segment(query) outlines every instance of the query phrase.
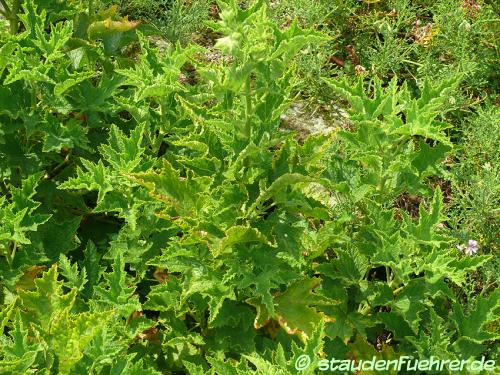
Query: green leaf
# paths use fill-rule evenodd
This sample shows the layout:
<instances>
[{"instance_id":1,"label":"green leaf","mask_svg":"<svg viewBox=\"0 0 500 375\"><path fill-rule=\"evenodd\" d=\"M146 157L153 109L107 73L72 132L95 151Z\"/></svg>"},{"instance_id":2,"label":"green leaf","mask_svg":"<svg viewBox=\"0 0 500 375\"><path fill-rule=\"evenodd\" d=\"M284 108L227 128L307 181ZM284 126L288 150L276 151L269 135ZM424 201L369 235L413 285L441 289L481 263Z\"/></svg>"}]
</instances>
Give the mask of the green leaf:
<instances>
[{"instance_id":1,"label":"green leaf","mask_svg":"<svg viewBox=\"0 0 500 375\"><path fill-rule=\"evenodd\" d=\"M108 176L110 175L109 169L105 167L100 159L97 164L95 164L82 158L81 162L86 171L84 171L81 167L77 167L76 173L78 177L72 177L59 185L59 189L85 189L91 191L96 190L99 192L97 202L99 204L108 192L113 191L113 187L109 180Z\"/></svg>"},{"instance_id":2,"label":"green leaf","mask_svg":"<svg viewBox=\"0 0 500 375\"><path fill-rule=\"evenodd\" d=\"M352 85L346 80L340 80L324 79L325 82L336 91L347 99L353 107L354 119L361 119L370 120L375 119L380 116L388 116L397 114L399 109L398 102L404 95L407 86L403 86L398 93L397 77L394 77L390 82L387 88L382 88L382 82L379 78L375 78L372 83L373 85L373 96L364 89L363 78L359 77L356 85Z\"/></svg>"},{"instance_id":3,"label":"green leaf","mask_svg":"<svg viewBox=\"0 0 500 375\"><path fill-rule=\"evenodd\" d=\"M225 251L226 248L231 247L238 244L257 243L265 244L271 246L273 246L268 239L261 233L256 229L249 226L244 226L235 226L230 228L225 232L225 236L220 242L215 251L214 256L216 256Z\"/></svg>"},{"instance_id":4,"label":"green leaf","mask_svg":"<svg viewBox=\"0 0 500 375\"><path fill-rule=\"evenodd\" d=\"M418 353L421 358L430 358L431 356L435 356L439 358L448 358L452 356L449 349L451 340L452 333L448 331L448 328L443 319L437 315L433 309L429 309L430 319L428 332L421 331L418 337L406 337L417 349Z\"/></svg>"},{"instance_id":5,"label":"green leaf","mask_svg":"<svg viewBox=\"0 0 500 375\"><path fill-rule=\"evenodd\" d=\"M72 21L67 21L63 23L51 24L51 30L48 40L41 24L35 24L35 31L37 38L31 41L40 49L47 62L50 62L59 59L65 55L61 51L63 47L71 37L73 33L73 25Z\"/></svg>"},{"instance_id":6,"label":"green leaf","mask_svg":"<svg viewBox=\"0 0 500 375\"><path fill-rule=\"evenodd\" d=\"M403 215L406 226L404 230L413 238L419 243L435 246L439 246L443 243L450 242L445 236L436 233L436 227L445 219L442 215L442 193L439 187L435 191L430 207L430 212L426 211L423 205L420 205L419 212L418 224L415 224L408 214L403 212Z\"/></svg>"},{"instance_id":7,"label":"green leaf","mask_svg":"<svg viewBox=\"0 0 500 375\"><path fill-rule=\"evenodd\" d=\"M180 213L187 216L195 215L198 207L204 199L204 195L210 187L212 179L208 177L195 177L189 173L186 178L181 178L179 171L174 169L172 165L167 160L163 160L162 170L160 174L148 172L149 173L137 173L128 175L132 180L148 189L152 197L170 205Z\"/></svg>"},{"instance_id":8,"label":"green leaf","mask_svg":"<svg viewBox=\"0 0 500 375\"><path fill-rule=\"evenodd\" d=\"M61 283L57 281L58 274L55 264L46 272L44 272L43 277L39 279L35 279L36 291L20 291L19 294L23 306L28 310L31 317L31 321L39 326L44 330L48 332L52 319L66 310L69 311L75 302L76 290L72 290L67 294L62 294L62 287Z\"/></svg>"},{"instance_id":9,"label":"green leaf","mask_svg":"<svg viewBox=\"0 0 500 375\"><path fill-rule=\"evenodd\" d=\"M145 149L142 145L145 129L145 124L141 124L131 131L130 137L126 137L124 133L116 126L112 125L109 133L108 144L102 145L99 148L105 160L110 163L114 170L123 173L133 173L140 164L145 162L142 158Z\"/></svg>"},{"instance_id":10,"label":"green leaf","mask_svg":"<svg viewBox=\"0 0 500 375\"><path fill-rule=\"evenodd\" d=\"M42 130L45 132L44 143L42 150L44 152L59 152L64 148L72 149L79 147L86 150L90 150L87 137L87 130L79 120L71 119L65 123L61 123L52 116L49 116L42 126Z\"/></svg>"},{"instance_id":11,"label":"green leaf","mask_svg":"<svg viewBox=\"0 0 500 375\"><path fill-rule=\"evenodd\" d=\"M474 307L468 314L465 314L462 306L458 303L453 303L453 310L450 317L454 323L460 335L477 343L482 343L487 340L498 340L500 336L499 332L493 328L488 328L488 324L498 320L500 317L500 289L496 288L487 298L480 296L478 297Z\"/></svg>"},{"instance_id":12,"label":"green leaf","mask_svg":"<svg viewBox=\"0 0 500 375\"><path fill-rule=\"evenodd\" d=\"M56 356L59 360L59 373L64 374L69 374L71 369L83 356L83 352L97 332L105 323L109 313L93 313L89 312L79 313L74 313L73 309L75 305L76 289L72 289L66 295L62 291L62 282L58 281L58 272L55 264L39 279L35 279L36 291L19 290L19 294L25 317L29 321L34 332L35 341L51 351L50 356ZM50 367L50 361L44 365ZM69 274L66 266L65 274Z\"/></svg>"},{"instance_id":13,"label":"green leaf","mask_svg":"<svg viewBox=\"0 0 500 375\"><path fill-rule=\"evenodd\" d=\"M25 328L19 311L17 311L15 317L13 329L8 333L11 338L9 342L2 346L4 357L0 359L0 370L2 373L23 374L29 373L28 370L35 362L38 354L42 349L41 345L34 344L30 344L28 340L28 332Z\"/></svg>"},{"instance_id":14,"label":"green leaf","mask_svg":"<svg viewBox=\"0 0 500 375\"><path fill-rule=\"evenodd\" d=\"M61 254L59 260L60 274L68 280L65 284L68 288L72 289L76 289L80 292L83 288L87 281L86 276L86 271L84 267L80 272L76 263L75 262L72 266L69 260L65 255Z\"/></svg>"},{"instance_id":15,"label":"green leaf","mask_svg":"<svg viewBox=\"0 0 500 375\"><path fill-rule=\"evenodd\" d=\"M492 256L477 256L473 258L467 258L457 259L458 255L457 251L453 250L443 253L437 250L433 250L430 254L426 255L422 260L417 260L417 272L425 271L429 282L434 283L439 280L447 278L459 286L463 286L466 282L466 276L471 272L479 268L492 259Z\"/></svg>"},{"instance_id":16,"label":"green leaf","mask_svg":"<svg viewBox=\"0 0 500 375\"><path fill-rule=\"evenodd\" d=\"M258 197L253 204L249 207L247 212L251 213L254 211L260 212L264 210L264 203L269 199L276 196L284 190L289 187L299 183L308 182L315 182L315 179L311 177L296 173L287 173L277 178L269 187L262 191Z\"/></svg>"},{"instance_id":17,"label":"green leaf","mask_svg":"<svg viewBox=\"0 0 500 375\"><path fill-rule=\"evenodd\" d=\"M10 41L5 43L1 48L0 46L0 78L6 68L11 62L10 60L13 58L13 54L19 46L15 43Z\"/></svg>"},{"instance_id":18,"label":"green leaf","mask_svg":"<svg viewBox=\"0 0 500 375\"><path fill-rule=\"evenodd\" d=\"M334 302L313 292L320 285L320 280L315 278L298 281L290 285L284 293L274 298L274 314L270 314L264 305L260 305L255 297L247 301L247 302L257 307L258 313L254 324L258 327L264 322L272 318L277 320L287 333L299 335L305 341L310 338L316 326L323 320L328 318L317 308L321 306L328 306L334 304Z\"/></svg>"},{"instance_id":19,"label":"green leaf","mask_svg":"<svg viewBox=\"0 0 500 375\"><path fill-rule=\"evenodd\" d=\"M54 95L59 96L65 93L72 88L82 82L95 76L95 72L87 71L83 71L81 72L76 72L69 75L67 79L62 82L57 83L54 88Z\"/></svg>"},{"instance_id":20,"label":"green leaf","mask_svg":"<svg viewBox=\"0 0 500 375\"><path fill-rule=\"evenodd\" d=\"M339 279L347 283L347 285L358 285L360 281L364 278L369 267L369 261L361 254L354 249L350 251L340 250L336 250L337 257L328 263L323 263L317 267L318 272L335 280Z\"/></svg>"},{"instance_id":21,"label":"green leaf","mask_svg":"<svg viewBox=\"0 0 500 375\"><path fill-rule=\"evenodd\" d=\"M105 284L94 287L95 296L105 305L107 309L111 308L116 310L121 317L129 317L132 312L141 310L141 306L136 296L134 296L135 286L130 286L127 280L127 275L124 268L125 267L124 260L121 254L118 254L114 260L112 272L104 274Z\"/></svg>"},{"instance_id":22,"label":"green leaf","mask_svg":"<svg viewBox=\"0 0 500 375\"><path fill-rule=\"evenodd\" d=\"M12 195L10 203L7 203L5 197L0 197L0 242L10 242L21 245L27 245L32 244L28 233L37 231L38 227L49 220L51 215L37 213L37 210L41 203L37 202L32 199L36 193L36 189L39 183L42 173L37 173L23 180L20 188L13 187L11 191Z\"/></svg>"}]
</instances>

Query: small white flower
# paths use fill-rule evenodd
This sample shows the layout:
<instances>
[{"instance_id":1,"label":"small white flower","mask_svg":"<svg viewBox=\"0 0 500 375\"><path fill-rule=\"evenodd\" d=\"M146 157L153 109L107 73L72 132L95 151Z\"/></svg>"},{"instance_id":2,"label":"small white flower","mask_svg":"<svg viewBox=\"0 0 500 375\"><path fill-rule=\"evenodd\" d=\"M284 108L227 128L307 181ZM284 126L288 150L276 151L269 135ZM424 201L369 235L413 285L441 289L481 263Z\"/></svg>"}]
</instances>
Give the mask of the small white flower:
<instances>
[{"instance_id":1,"label":"small white flower","mask_svg":"<svg viewBox=\"0 0 500 375\"><path fill-rule=\"evenodd\" d=\"M469 240L467 246L466 250L465 248L465 253L470 256L477 253L478 251L478 246L477 241L473 240Z\"/></svg>"},{"instance_id":2,"label":"small white flower","mask_svg":"<svg viewBox=\"0 0 500 375\"><path fill-rule=\"evenodd\" d=\"M470 239L469 241L468 239L467 245L462 244L458 245L456 245L456 247L460 252L469 256L471 256L475 254L477 254L478 250L479 250L477 241L475 240Z\"/></svg>"}]
</instances>

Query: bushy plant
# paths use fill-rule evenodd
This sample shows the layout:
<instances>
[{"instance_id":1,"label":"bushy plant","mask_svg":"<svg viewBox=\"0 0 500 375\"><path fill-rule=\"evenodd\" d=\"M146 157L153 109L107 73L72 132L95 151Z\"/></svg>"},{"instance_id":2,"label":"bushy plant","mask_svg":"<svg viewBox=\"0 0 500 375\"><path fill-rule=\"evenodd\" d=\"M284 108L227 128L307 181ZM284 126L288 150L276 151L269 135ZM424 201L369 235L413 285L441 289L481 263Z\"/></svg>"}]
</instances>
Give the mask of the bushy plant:
<instances>
[{"instance_id":1,"label":"bushy plant","mask_svg":"<svg viewBox=\"0 0 500 375\"><path fill-rule=\"evenodd\" d=\"M457 230L457 236L464 238L472 238L477 236L482 245L490 251L494 252L498 251L498 234L499 180L499 173L498 166L500 161L498 154L500 147L499 140L491 135L496 133L500 130L499 111L496 106L489 105L471 118L464 124L456 154L450 177L453 183L453 188L455 195L452 207L454 226Z\"/></svg>"},{"instance_id":2,"label":"bushy plant","mask_svg":"<svg viewBox=\"0 0 500 375\"><path fill-rule=\"evenodd\" d=\"M478 250L474 242L461 252L456 234L444 212L444 194L436 181L450 176L444 163L455 147L446 118L447 108L464 77L460 74L437 81L424 80L413 88L395 78L323 79L324 84L350 103L352 130L300 138L280 125L299 85L297 54L309 45L321 45L332 41L326 34L301 26L295 21L281 29L269 15L266 2L219 1L219 19L206 22L218 37L214 47L224 58L208 62L204 47L176 43L162 51L152 46L145 28L103 3L63 3L56 9L36 0L26 0L20 10L15 29L10 22L1 32L0 63L0 305L0 372L10 374L157 374L161 373L220 374L296 374L299 356L307 355L312 364L303 372L313 374L321 356L358 359L437 356L449 360L495 357L494 344L498 339L499 291L493 283L477 294L466 289L474 275L495 259L494 254ZM412 197L413 207L401 203Z\"/></svg>"},{"instance_id":3,"label":"bushy plant","mask_svg":"<svg viewBox=\"0 0 500 375\"><path fill-rule=\"evenodd\" d=\"M199 33L206 30L204 23L208 17L212 3L207 0L194 0L190 1L182 0L142 0L124 1L115 1L123 14L129 15L135 19L143 20L147 22L156 29L159 35L174 43L179 41L185 44L192 38L194 33Z\"/></svg>"}]
</instances>

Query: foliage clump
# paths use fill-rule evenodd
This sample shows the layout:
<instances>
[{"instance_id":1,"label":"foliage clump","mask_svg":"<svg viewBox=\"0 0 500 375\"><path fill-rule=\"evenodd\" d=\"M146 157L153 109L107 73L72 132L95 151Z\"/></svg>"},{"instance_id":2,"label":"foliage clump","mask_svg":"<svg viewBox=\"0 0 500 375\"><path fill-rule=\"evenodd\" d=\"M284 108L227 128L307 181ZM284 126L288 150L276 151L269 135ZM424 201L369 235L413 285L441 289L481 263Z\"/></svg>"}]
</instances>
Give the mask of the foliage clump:
<instances>
[{"instance_id":1,"label":"foliage clump","mask_svg":"<svg viewBox=\"0 0 500 375\"><path fill-rule=\"evenodd\" d=\"M491 7L452 9L450 19L441 12L442 3L413 5L406 1L390 2L398 16L389 16L379 2L314 2L219 1L208 15L209 2L132 2L120 8L110 1L62 2L1 0L0 39L0 258L0 374L130 374L188 373L193 374L295 374L298 358L305 355L313 361L304 373L313 373L321 358L390 359L406 356L449 359L498 358L493 346L500 338L497 327L500 310L497 282L496 185L480 184L480 180L496 181L498 145L488 137L492 127L498 127L498 112L488 97L476 100L473 116L466 113L467 95L489 86L490 69L461 63L465 56L449 57L457 63L440 64L437 55L454 43L429 47L441 34L407 22L423 15L426 6L446 35L460 16L484 20L491 16ZM328 134L297 135L283 126L282 116L300 95L326 102L334 98L349 110L349 125ZM367 46L370 32L345 33L353 19L382 36L371 52L352 43L351 54L364 69L350 70L343 56L327 57L328 46L348 39ZM172 39L160 49L153 42L156 9L171 12L179 6L184 29L168 23L161 34ZM187 42L199 19L211 30L212 47ZM316 49L325 64L311 64L312 76L304 76L304 64ZM490 47L467 52L489 64ZM414 35L408 51L402 51L402 32ZM408 62L413 54L428 48L418 62ZM125 14L143 6L145 14ZM342 25L332 24L332 15L339 15ZM319 97L315 84L329 90ZM301 17L291 17L301 9L308 9ZM207 59L214 50L221 59ZM436 74L433 65L449 72Z\"/></svg>"}]
</instances>

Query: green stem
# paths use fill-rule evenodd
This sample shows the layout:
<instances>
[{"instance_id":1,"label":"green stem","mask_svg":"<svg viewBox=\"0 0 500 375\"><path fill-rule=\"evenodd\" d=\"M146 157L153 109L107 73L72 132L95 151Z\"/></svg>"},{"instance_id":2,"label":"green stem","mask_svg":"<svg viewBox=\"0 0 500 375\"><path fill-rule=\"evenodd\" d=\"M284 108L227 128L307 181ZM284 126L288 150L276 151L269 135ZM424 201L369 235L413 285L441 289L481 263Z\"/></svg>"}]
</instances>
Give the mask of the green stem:
<instances>
[{"instance_id":1,"label":"green stem","mask_svg":"<svg viewBox=\"0 0 500 375\"><path fill-rule=\"evenodd\" d=\"M382 160L382 166L383 168L381 172L381 177L377 188L379 192L380 196L382 196L383 198L386 183L388 179L387 175L383 173L386 169L387 160L385 150L385 145L379 144L378 143L379 149L379 153Z\"/></svg>"},{"instance_id":2,"label":"green stem","mask_svg":"<svg viewBox=\"0 0 500 375\"><path fill-rule=\"evenodd\" d=\"M4 179L0 179L0 188L3 194L3 195L7 197L9 195L9 191L6 186L3 180Z\"/></svg>"},{"instance_id":3,"label":"green stem","mask_svg":"<svg viewBox=\"0 0 500 375\"><path fill-rule=\"evenodd\" d=\"M405 288L405 285L404 285L400 287L399 287L393 291L393 295L397 295L399 292Z\"/></svg>"},{"instance_id":4,"label":"green stem","mask_svg":"<svg viewBox=\"0 0 500 375\"><path fill-rule=\"evenodd\" d=\"M11 13L10 9L8 5L5 0L0 0L0 4L1 4L3 8L3 12L1 12L4 16L8 17L6 16Z\"/></svg>"},{"instance_id":5,"label":"green stem","mask_svg":"<svg viewBox=\"0 0 500 375\"><path fill-rule=\"evenodd\" d=\"M10 33L14 35L18 33L19 25L19 19L17 14L18 14L20 7L20 0L13 0L12 6L12 10L7 13L9 13L9 17L8 17L10 24ZM7 8L4 9L7 11Z\"/></svg>"},{"instance_id":6,"label":"green stem","mask_svg":"<svg viewBox=\"0 0 500 375\"><path fill-rule=\"evenodd\" d=\"M378 188L380 194L382 197L385 189L385 187L388 177L387 179L387 176L383 176L380 180L380 182Z\"/></svg>"},{"instance_id":7,"label":"green stem","mask_svg":"<svg viewBox=\"0 0 500 375\"><path fill-rule=\"evenodd\" d=\"M63 161L58 164L53 170L46 175L45 179L50 179L57 175L63 168L70 164L70 159L72 155L73 151L73 149L71 149L65 157Z\"/></svg>"},{"instance_id":8,"label":"green stem","mask_svg":"<svg viewBox=\"0 0 500 375\"><path fill-rule=\"evenodd\" d=\"M415 65L419 67L422 67L423 65L423 64L409 60L405 59L404 59L400 61L405 62L406 62L406 63Z\"/></svg>"},{"instance_id":9,"label":"green stem","mask_svg":"<svg viewBox=\"0 0 500 375\"><path fill-rule=\"evenodd\" d=\"M394 279L394 275L395 274L391 273L391 270L389 266L385 266L386 276L387 284L391 287Z\"/></svg>"},{"instance_id":10,"label":"green stem","mask_svg":"<svg viewBox=\"0 0 500 375\"><path fill-rule=\"evenodd\" d=\"M252 107L251 86L251 79L250 74L247 78L245 87L246 109L246 114L245 134L250 140L251 134L251 119Z\"/></svg>"},{"instance_id":11,"label":"green stem","mask_svg":"<svg viewBox=\"0 0 500 375\"><path fill-rule=\"evenodd\" d=\"M17 248L17 244L14 240L13 245L12 252L10 257L11 259L11 265L16 254Z\"/></svg>"},{"instance_id":12,"label":"green stem","mask_svg":"<svg viewBox=\"0 0 500 375\"><path fill-rule=\"evenodd\" d=\"M4 254L8 263L11 268L13 260L15 254L17 245L16 245L15 241L13 244L13 248L11 253L11 245L10 241L8 245L5 249L5 253Z\"/></svg>"}]
</instances>

